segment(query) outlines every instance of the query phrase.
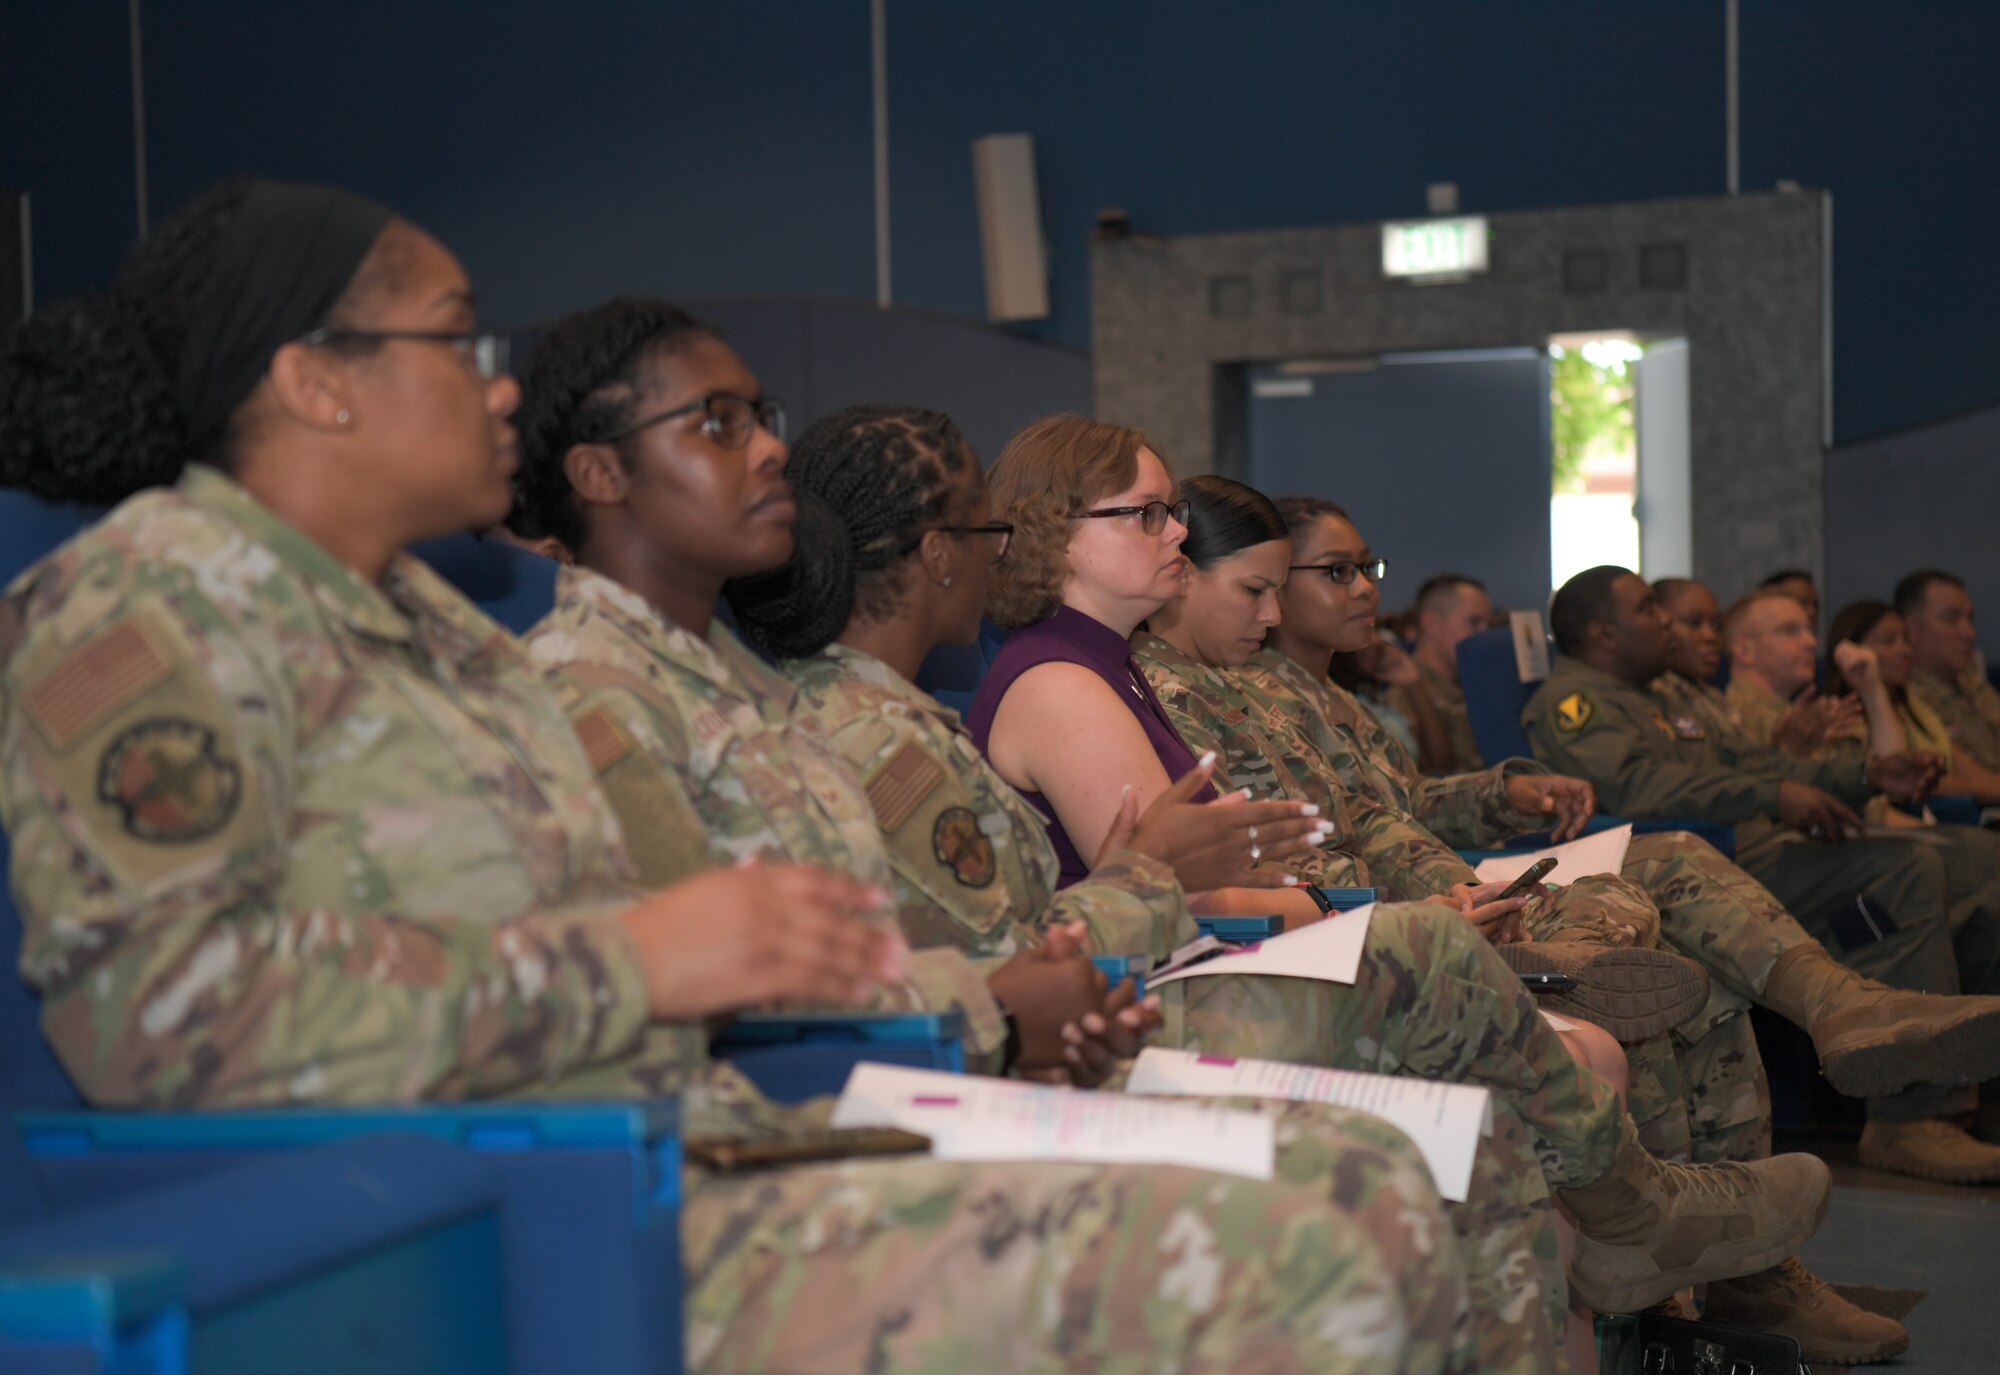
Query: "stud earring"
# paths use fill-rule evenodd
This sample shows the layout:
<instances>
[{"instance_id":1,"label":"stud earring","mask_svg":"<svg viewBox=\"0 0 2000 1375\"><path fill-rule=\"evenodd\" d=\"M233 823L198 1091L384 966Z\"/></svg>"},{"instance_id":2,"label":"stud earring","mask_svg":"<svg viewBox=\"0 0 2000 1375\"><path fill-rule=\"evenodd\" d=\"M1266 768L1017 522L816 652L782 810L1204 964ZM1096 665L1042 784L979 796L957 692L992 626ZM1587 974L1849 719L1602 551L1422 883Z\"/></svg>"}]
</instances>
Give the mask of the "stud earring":
<instances>
[{"instance_id":1,"label":"stud earring","mask_svg":"<svg viewBox=\"0 0 2000 1375\"><path fill-rule=\"evenodd\" d=\"M948 587L952 585L952 578L948 575L942 579L942 585Z\"/></svg>"},{"instance_id":2,"label":"stud earring","mask_svg":"<svg viewBox=\"0 0 2000 1375\"><path fill-rule=\"evenodd\" d=\"M345 407L337 410L335 419L338 424L344 426L348 424L350 419L350 413Z\"/></svg>"}]
</instances>

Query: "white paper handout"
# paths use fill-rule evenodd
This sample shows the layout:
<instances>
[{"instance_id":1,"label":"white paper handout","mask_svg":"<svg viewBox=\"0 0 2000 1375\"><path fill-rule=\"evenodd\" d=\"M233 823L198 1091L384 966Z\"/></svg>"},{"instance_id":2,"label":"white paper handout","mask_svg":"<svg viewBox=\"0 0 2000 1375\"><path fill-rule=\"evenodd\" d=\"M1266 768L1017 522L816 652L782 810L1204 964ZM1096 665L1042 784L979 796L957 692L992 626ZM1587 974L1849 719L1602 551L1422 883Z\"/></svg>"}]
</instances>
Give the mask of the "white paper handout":
<instances>
[{"instance_id":1,"label":"white paper handout","mask_svg":"<svg viewBox=\"0 0 2000 1375\"><path fill-rule=\"evenodd\" d=\"M935 1159L971 1161L1044 1160L1177 1165L1270 1180L1276 1147L1272 1120L1219 1105L1177 1102L1025 1084L1012 1081L863 1062L854 1068L834 1110L834 1127L889 1126L930 1136Z\"/></svg>"},{"instance_id":2,"label":"white paper handout","mask_svg":"<svg viewBox=\"0 0 2000 1375\"><path fill-rule=\"evenodd\" d=\"M1423 1156L1441 1196L1452 1201L1466 1201L1477 1142L1493 1128L1490 1090L1479 1086L1306 1066L1264 1060L1202 1055L1196 1052L1149 1047L1140 1054L1127 1084L1127 1093L1251 1097L1331 1104L1356 1109L1389 1122L1410 1138Z\"/></svg>"},{"instance_id":3,"label":"white paper handout","mask_svg":"<svg viewBox=\"0 0 2000 1375\"><path fill-rule=\"evenodd\" d=\"M1542 857L1554 857L1559 863L1549 877L1550 883L1565 884L1597 874L1618 875L1622 869L1626 852L1632 837L1632 826L1628 824L1604 830L1546 849L1513 853L1484 860L1475 869L1476 876L1485 883L1511 881Z\"/></svg>"},{"instance_id":4,"label":"white paper handout","mask_svg":"<svg viewBox=\"0 0 2000 1375\"><path fill-rule=\"evenodd\" d=\"M1146 976L1148 989L1186 978L1240 974L1305 978L1350 985L1354 983L1374 904L1369 904L1334 914L1263 942L1234 947L1222 954L1185 968Z\"/></svg>"}]
</instances>

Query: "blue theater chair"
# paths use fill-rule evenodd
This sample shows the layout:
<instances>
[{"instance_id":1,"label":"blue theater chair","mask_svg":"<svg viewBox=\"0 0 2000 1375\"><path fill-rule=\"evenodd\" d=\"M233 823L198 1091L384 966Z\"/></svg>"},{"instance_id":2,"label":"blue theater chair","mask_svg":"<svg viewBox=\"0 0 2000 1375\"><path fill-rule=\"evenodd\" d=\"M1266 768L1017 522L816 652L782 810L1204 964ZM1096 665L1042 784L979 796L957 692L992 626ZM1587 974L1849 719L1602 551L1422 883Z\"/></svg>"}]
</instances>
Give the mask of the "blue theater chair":
<instances>
[{"instance_id":1,"label":"blue theater chair","mask_svg":"<svg viewBox=\"0 0 2000 1375\"><path fill-rule=\"evenodd\" d=\"M1502 628L1480 632L1460 642L1457 651L1462 686L1474 734L1484 759L1495 762L1510 757L1534 758L1520 723L1520 715L1537 684L1520 680L1511 630ZM1734 857L1734 828L1693 818L1658 818L1632 821L1635 834L1663 831L1686 831L1707 840L1726 856ZM1542 848L1549 842L1547 831L1510 840L1509 849ZM1588 824L1587 832L1626 824L1624 819L1601 814Z\"/></svg>"}]
</instances>

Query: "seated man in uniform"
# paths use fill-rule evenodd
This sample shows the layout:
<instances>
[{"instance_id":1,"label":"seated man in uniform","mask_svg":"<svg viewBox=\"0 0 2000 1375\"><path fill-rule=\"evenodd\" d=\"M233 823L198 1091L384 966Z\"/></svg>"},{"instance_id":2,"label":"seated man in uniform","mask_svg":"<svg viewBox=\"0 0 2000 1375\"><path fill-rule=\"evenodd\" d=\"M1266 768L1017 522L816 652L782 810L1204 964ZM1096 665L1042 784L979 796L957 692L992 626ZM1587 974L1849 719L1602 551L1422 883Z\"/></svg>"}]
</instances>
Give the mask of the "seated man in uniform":
<instances>
[{"instance_id":1,"label":"seated man in uniform","mask_svg":"<svg viewBox=\"0 0 2000 1375\"><path fill-rule=\"evenodd\" d=\"M1933 766L1905 755L1836 764L1802 760L1744 736L1721 693L1697 677L1673 673L1673 622L1645 582L1623 568L1599 567L1571 578L1551 603L1551 625L1563 654L1522 715L1535 755L1558 771L1590 780L1604 808L1627 817L1694 816L1738 825L1738 861L1852 969L1898 987L1941 993L1996 991L2000 983L1989 952L1994 918L1984 911L1954 912L1945 848L1860 835L1861 823L1851 808L1877 789L1912 797L1928 786ZM1938 1069L1925 1085L1869 1099L1870 1121L1862 1142L1862 1159L1878 1168L1961 1182L2000 1181L2000 1155L1943 1118L1973 1107L1977 1094L1963 1086L1979 1074L1953 1073L1949 1063L1964 1054L1989 1055L2000 1025L1988 1019L1939 1034L1930 1043ZM1695 676L1713 671L1713 662L1681 665Z\"/></svg>"},{"instance_id":2,"label":"seated man in uniform","mask_svg":"<svg viewBox=\"0 0 2000 1375\"><path fill-rule=\"evenodd\" d=\"M2000 769L2000 695L1986 678L1978 654L1973 604L1963 580L1948 572L1932 569L1911 573L1899 581L1892 596L1895 609L1905 622L1914 659L1912 683L1941 715L1954 744L1988 770Z\"/></svg>"},{"instance_id":3,"label":"seated man in uniform","mask_svg":"<svg viewBox=\"0 0 2000 1375\"><path fill-rule=\"evenodd\" d=\"M1398 706L1419 707L1418 698L1427 696L1443 719L1450 756L1419 758L1424 771L1441 776L1485 767L1473 733L1458 670L1456 646L1467 637L1489 628L1494 612L1484 584L1468 576L1444 572L1425 581L1419 589L1414 607L1415 641L1411 654L1420 682L1397 690Z\"/></svg>"}]
</instances>

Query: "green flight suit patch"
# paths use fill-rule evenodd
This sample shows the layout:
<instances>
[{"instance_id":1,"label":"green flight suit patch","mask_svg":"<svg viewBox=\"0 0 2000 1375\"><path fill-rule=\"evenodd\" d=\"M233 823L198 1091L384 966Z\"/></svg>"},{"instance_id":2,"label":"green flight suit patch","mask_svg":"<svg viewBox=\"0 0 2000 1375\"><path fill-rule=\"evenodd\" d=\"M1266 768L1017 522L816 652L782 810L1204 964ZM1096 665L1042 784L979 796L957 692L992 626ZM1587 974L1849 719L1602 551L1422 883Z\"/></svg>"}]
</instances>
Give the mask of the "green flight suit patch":
<instances>
[{"instance_id":1,"label":"green flight suit patch","mask_svg":"<svg viewBox=\"0 0 2000 1375\"><path fill-rule=\"evenodd\" d=\"M1594 718L1594 705L1589 697L1581 692L1574 692L1559 700L1553 707L1552 718L1556 729L1564 733L1573 734L1583 729Z\"/></svg>"}]
</instances>

